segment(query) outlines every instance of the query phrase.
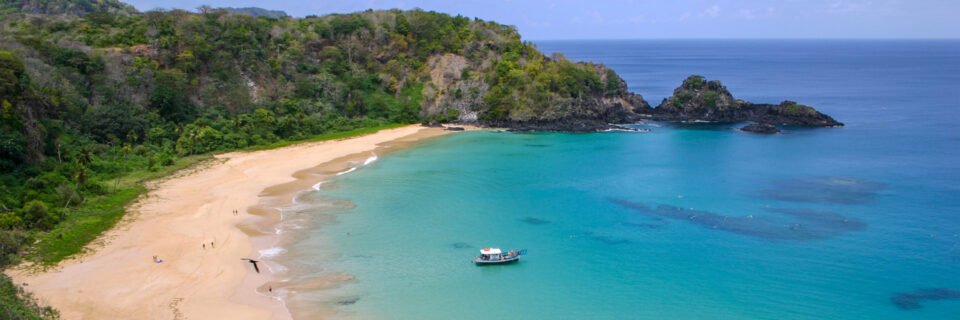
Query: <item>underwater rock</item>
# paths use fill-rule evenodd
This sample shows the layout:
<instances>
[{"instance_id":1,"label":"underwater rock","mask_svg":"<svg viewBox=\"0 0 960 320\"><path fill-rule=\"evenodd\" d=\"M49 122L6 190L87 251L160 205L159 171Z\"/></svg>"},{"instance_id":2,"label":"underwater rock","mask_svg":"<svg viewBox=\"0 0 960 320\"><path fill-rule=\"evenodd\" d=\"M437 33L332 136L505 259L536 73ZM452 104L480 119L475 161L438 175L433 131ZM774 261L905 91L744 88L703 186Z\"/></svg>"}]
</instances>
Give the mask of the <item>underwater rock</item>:
<instances>
[{"instance_id":1,"label":"underwater rock","mask_svg":"<svg viewBox=\"0 0 960 320\"><path fill-rule=\"evenodd\" d=\"M526 218L519 220L523 222L534 225L541 225L550 223L550 221L541 219L534 217L526 217Z\"/></svg>"},{"instance_id":2,"label":"underwater rock","mask_svg":"<svg viewBox=\"0 0 960 320\"><path fill-rule=\"evenodd\" d=\"M354 298L350 298L339 300L335 303L338 305L340 305L342 306L355 304L360 298L358 297L352 297Z\"/></svg>"},{"instance_id":3,"label":"underwater rock","mask_svg":"<svg viewBox=\"0 0 960 320\"><path fill-rule=\"evenodd\" d=\"M453 246L451 247L458 249L464 249L473 248L473 246L467 243L463 242L457 242L450 245Z\"/></svg>"},{"instance_id":4,"label":"underwater rock","mask_svg":"<svg viewBox=\"0 0 960 320\"><path fill-rule=\"evenodd\" d=\"M877 193L886 186L882 183L870 181L849 177L817 177L819 178L795 179L777 181L772 188L760 191L756 196L760 198L784 201L798 202L845 204L861 204L870 202Z\"/></svg>"},{"instance_id":5,"label":"underwater rock","mask_svg":"<svg viewBox=\"0 0 960 320\"><path fill-rule=\"evenodd\" d=\"M632 241L627 239L619 238L608 235L598 234L591 232L586 232L582 234L585 235L591 239L605 244L612 245L619 245L632 243Z\"/></svg>"},{"instance_id":6,"label":"underwater rock","mask_svg":"<svg viewBox=\"0 0 960 320\"><path fill-rule=\"evenodd\" d=\"M634 226L645 229L658 229L662 227L662 225L649 223L625 223L628 225Z\"/></svg>"},{"instance_id":7,"label":"underwater rock","mask_svg":"<svg viewBox=\"0 0 960 320\"><path fill-rule=\"evenodd\" d=\"M691 210L669 205L660 204L655 207L619 199L609 199L613 202L643 214L684 221L710 229L744 235L771 241L803 241L830 238L844 233L863 229L866 225L859 220L847 218L833 212L802 209L772 209L768 211L780 214L776 216L727 216L703 210ZM792 217L794 219L786 219L782 216Z\"/></svg>"},{"instance_id":8,"label":"underwater rock","mask_svg":"<svg viewBox=\"0 0 960 320\"><path fill-rule=\"evenodd\" d=\"M781 132L777 127L771 124L767 123L754 123L741 128L740 129L741 131L754 133L765 134L773 134Z\"/></svg>"},{"instance_id":9,"label":"underwater rock","mask_svg":"<svg viewBox=\"0 0 960 320\"><path fill-rule=\"evenodd\" d=\"M931 300L960 299L960 290L956 290L945 288L926 288L907 293L899 293L892 296L890 301L900 309L909 310L919 309L922 308L921 302Z\"/></svg>"}]
</instances>

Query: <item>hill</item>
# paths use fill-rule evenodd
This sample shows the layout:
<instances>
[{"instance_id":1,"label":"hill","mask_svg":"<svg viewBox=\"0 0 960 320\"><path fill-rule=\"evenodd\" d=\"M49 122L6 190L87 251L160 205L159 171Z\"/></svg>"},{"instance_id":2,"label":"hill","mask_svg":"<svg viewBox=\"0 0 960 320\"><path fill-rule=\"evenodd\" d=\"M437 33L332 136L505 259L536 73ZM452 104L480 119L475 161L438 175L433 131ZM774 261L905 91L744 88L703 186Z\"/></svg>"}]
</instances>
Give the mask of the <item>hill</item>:
<instances>
[{"instance_id":1,"label":"hill","mask_svg":"<svg viewBox=\"0 0 960 320\"><path fill-rule=\"evenodd\" d=\"M255 17L264 17L276 19L283 18L288 16L284 11L276 10L269 10L261 8L253 7L234 8L230 7L224 7L219 9L225 10L230 13L235 14L246 14Z\"/></svg>"},{"instance_id":2,"label":"hill","mask_svg":"<svg viewBox=\"0 0 960 320\"><path fill-rule=\"evenodd\" d=\"M570 61L560 55L545 56L532 43L523 41L515 28L493 22L426 11L373 11L302 18L267 18L203 7L194 12L179 10L138 12L117 1L5 1L0 18L0 173L0 266L17 261L22 244L42 240L27 257L43 263L53 263L76 251L122 216L123 207L143 190L139 182L183 166L211 152L250 148L356 129L432 120L548 130L593 131L634 118L633 109L648 106L642 97L629 93L623 80L603 65Z\"/></svg>"}]
</instances>

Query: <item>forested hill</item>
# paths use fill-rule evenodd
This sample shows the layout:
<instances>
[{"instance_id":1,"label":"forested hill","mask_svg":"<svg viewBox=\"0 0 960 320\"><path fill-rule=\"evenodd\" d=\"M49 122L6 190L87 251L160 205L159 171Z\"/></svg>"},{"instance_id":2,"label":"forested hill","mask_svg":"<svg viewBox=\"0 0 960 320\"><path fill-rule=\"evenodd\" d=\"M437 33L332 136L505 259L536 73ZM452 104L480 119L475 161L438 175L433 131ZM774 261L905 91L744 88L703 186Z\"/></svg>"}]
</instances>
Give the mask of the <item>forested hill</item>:
<instances>
[{"instance_id":1,"label":"forested hill","mask_svg":"<svg viewBox=\"0 0 960 320\"><path fill-rule=\"evenodd\" d=\"M140 182L196 160L199 154L279 144L352 130L426 121L473 123L525 128L591 131L634 118L634 108L649 108L640 96L628 93L624 82L611 70L601 65L571 62L561 56L545 56L531 43L522 41L514 27L476 19L433 12L390 10L278 19L239 14L203 6L194 11L181 10L138 12L128 5L113 0L0 0L0 247L0 268L25 253L48 264L77 251L122 216L123 207L143 191ZM30 252L21 251L21 245L40 239Z\"/></svg>"},{"instance_id":2,"label":"forested hill","mask_svg":"<svg viewBox=\"0 0 960 320\"><path fill-rule=\"evenodd\" d=\"M234 8L230 7L223 7L219 9L225 10L229 13L238 14L245 14L250 15L254 17L264 17L277 19L284 18L288 16L284 11L276 10L269 10L261 8L253 7Z\"/></svg>"}]
</instances>

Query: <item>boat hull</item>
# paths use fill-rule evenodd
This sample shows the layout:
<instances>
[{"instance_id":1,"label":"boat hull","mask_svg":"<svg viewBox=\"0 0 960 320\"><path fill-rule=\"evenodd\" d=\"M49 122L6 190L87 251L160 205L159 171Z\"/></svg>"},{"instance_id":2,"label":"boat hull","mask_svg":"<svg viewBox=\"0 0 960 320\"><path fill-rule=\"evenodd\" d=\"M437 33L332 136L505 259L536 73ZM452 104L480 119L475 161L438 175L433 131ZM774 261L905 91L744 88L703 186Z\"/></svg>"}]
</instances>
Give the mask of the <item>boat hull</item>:
<instances>
[{"instance_id":1,"label":"boat hull","mask_svg":"<svg viewBox=\"0 0 960 320\"><path fill-rule=\"evenodd\" d=\"M519 256L514 258L504 259L494 261L488 260L486 260L474 259L475 264L480 265L487 265L506 264L515 262L519 260Z\"/></svg>"}]
</instances>

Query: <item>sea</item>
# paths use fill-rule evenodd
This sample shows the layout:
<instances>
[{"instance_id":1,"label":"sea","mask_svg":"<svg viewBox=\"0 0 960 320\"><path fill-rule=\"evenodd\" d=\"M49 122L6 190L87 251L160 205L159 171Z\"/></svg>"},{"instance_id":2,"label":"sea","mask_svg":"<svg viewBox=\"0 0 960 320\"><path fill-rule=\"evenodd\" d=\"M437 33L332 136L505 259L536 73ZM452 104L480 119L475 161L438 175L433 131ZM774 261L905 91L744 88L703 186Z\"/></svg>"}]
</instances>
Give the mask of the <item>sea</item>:
<instances>
[{"instance_id":1,"label":"sea","mask_svg":"<svg viewBox=\"0 0 960 320\"><path fill-rule=\"evenodd\" d=\"M349 319L960 319L960 40L573 40L535 42L543 53L561 53L571 60L599 62L615 69L632 90L656 106L693 73L721 81L736 98L764 104L789 100L810 105L847 125L835 128L784 128L780 134L762 135L738 131L744 124L678 124L649 122L632 125L650 132L571 133L474 131L449 135L394 152L377 155L301 194L284 212L283 248L272 248L263 255L284 267L278 275L287 283L324 283L285 291L287 305L296 318L309 318L318 310ZM471 261L481 248L527 249L518 264L476 267ZM333 276L349 275L348 281L328 280Z\"/></svg>"}]
</instances>

